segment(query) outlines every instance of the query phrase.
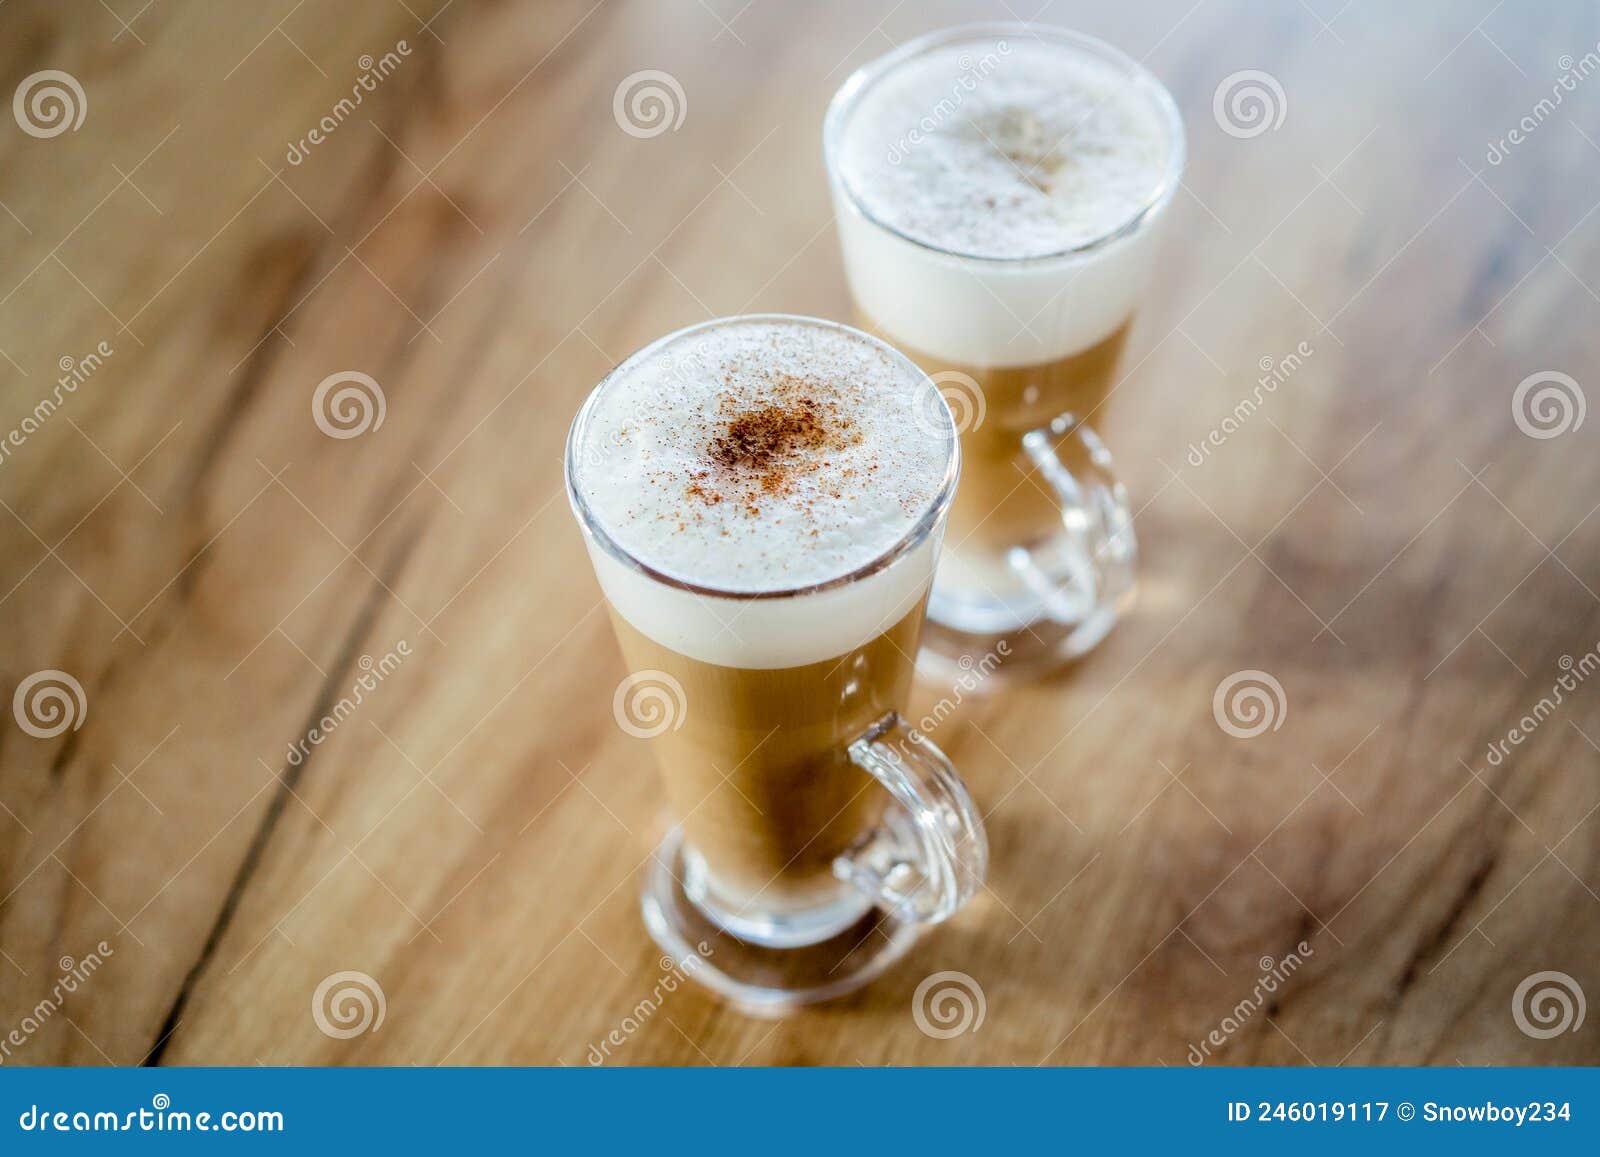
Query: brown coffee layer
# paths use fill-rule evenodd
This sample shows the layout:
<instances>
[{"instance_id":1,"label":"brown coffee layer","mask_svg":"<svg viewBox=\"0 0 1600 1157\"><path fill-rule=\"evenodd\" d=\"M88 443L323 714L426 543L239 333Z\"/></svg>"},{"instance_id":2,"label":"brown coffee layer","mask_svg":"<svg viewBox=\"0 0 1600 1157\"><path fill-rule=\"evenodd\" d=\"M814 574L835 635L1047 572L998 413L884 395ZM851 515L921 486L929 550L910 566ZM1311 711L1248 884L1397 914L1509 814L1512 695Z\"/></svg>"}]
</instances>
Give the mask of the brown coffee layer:
<instances>
[{"instance_id":1,"label":"brown coffee layer","mask_svg":"<svg viewBox=\"0 0 1600 1157\"><path fill-rule=\"evenodd\" d=\"M986 368L955 363L900 344L858 313L858 324L897 346L931 376L954 372L971 378L982 393L981 412L975 398L952 399L960 421L963 401L971 417L961 433L962 471L946 533L946 548L996 552L1051 536L1061 528L1061 513L1050 486L1022 451L1021 436L1067 411L1083 417L1096 409L1110 393L1132 319L1093 347L1056 361L1018 367ZM969 392L960 379L938 378L944 390Z\"/></svg>"},{"instance_id":2,"label":"brown coffee layer","mask_svg":"<svg viewBox=\"0 0 1600 1157\"><path fill-rule=\"evenodd\" d=\"M726 905L795 910L824 902L839 893L831 866L839 854L877 821L887 796L847 755L847 745L883 716L905 706L910 689L926 599L878 636L843 655L803 666L771 670L726 667L689 658L647 638L614 611L612 618L629 670L662 670L680 683L685 694L681 725L651 740L675 819L683 826L689 844L703 856Z\"/></svg>"}]
</instances>

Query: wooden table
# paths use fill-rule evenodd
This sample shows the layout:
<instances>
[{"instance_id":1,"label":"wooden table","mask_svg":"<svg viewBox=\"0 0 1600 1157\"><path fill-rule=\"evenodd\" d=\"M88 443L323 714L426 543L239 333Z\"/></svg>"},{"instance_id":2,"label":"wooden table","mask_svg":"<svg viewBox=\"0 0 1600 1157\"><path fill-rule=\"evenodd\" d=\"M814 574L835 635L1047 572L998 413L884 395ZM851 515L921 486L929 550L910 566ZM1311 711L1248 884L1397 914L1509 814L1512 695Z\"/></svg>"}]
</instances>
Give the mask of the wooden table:
<instances>
[{"instance_id":1,"label":"wooden table","mask_svg":"<svg viewBox=\"0 0 1600 1157\"><path fill-rule=\"evenodd\" d=\"M0 13L6 85L61 69L82 87L82 125L47 137L0 125L0 415L3 695L44 671L65 671L83 688L72 729L7 717L0 739L0 1034L19 1026L4 1063L589 1063L598 1044L614 1064L1557 1063L1600 1062L1600 1010L1554 1036L1513 1006L1519 984L1600 995L1600 680L1582 684L1600 642L1600 418L1531 405L1541 389L1598 404L1600 80L1578 76L1600 33L1593 6L1252 4L1044 5L1038 19L1074 23L1142 57L1172 88L1188 119L1190 159L1158 280L1134 330L1124 383L1097 419L1138 506L1143 582L1138 609L1091 658L1050 681L972 695L930 681L916 701L960 700L938 732L988 815L993 871L982 898L864 994L777 1023L752 1020L688 988L643 1009L662 973L636 910L637 872L658 830L661 799L644 744L617 729L609 703L623 669L560 484L560 449L574 407L607 368L648 339L710 315L768 309L841 316L848 308L819 154L819 117L850 69L913 34L1009 6L749 3L327 3L11 2ZM328 437L313 416L319 383L354 370L378 383L385 410L359 437ZM912 1006L920 981L954 971L983 996L982 1025L944 1038L921 1031ZM630 135L612 113L619 83L651 68L681 85L681 125ZM1265 671L1283 688L1263 733L1241 739L1218 725L1213 696L1236 671ZM383 995L382 1023L349 1036L312 1002L362 972ZM1572 661L1574 690L1523 726ZM1228 99L1243 84L1268 102L1254 123ZM1298 364L1270 391L1256 381L1303 344ZM337 726L290 754L330 711Z\"/></svg>"}]
</instances>

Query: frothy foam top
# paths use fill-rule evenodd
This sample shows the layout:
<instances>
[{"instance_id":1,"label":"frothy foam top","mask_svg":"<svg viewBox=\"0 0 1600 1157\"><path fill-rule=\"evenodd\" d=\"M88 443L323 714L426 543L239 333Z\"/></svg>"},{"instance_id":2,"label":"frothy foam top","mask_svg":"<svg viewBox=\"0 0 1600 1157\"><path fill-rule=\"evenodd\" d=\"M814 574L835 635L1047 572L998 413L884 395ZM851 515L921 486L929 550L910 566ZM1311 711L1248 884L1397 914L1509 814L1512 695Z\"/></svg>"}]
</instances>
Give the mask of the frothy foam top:
<instances>
[{"instance_id":1,"label":"frothy foam top","mask_svg":"<svg viewBox=\"0 0 1600 1157\"><path fill-rule=\"evenodd\" d=\"M929 51L893 69L863 93L844 130L839 164L844 184L873 218L915 240L970 257L1023 258L1059 253L1115 232L1154 200L1165 181L1175 144L1159 108L1128 72L1067 44L1046 45L1016 37L1007 40L981 39Z\"/></svg>"},{"instance_id":2,"label":"frothy foam top","mask_svg":"<svg viewBox=\"0 0 1600 1157\"><path fill-rule=\"evenodd\" d=\"M575 449L575 483L600 527L628 554L659 572L698 585L741 594L816 585L858 570L894 547L928 511L943 487L954 451L952 423L934 386L912 364L878 341L846 328L807 319L753 318L686 331L624 363L596 393Z\"/></svg>"}]
</instances>

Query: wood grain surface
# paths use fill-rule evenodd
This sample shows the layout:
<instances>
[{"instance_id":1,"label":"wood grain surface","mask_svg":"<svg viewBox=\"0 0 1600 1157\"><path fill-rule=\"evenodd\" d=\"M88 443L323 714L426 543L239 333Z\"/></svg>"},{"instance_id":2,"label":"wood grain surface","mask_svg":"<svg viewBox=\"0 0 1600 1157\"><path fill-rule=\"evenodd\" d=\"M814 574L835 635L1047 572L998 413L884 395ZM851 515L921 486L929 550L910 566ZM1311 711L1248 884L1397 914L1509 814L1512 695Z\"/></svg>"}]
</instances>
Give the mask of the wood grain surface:
<instances>
[{"instance_id":1,"label":"wood grain surface","mask_svg":"<svg viewBox=\"0 0 1600 1157\"><path fill-rule=\"evenodd\" d=\"M1583 682L1600 646L1600 416L1577 420L1600 386L1600 16L1591 5L1309 3L1000 4L550 2L13 0L0 9L1 96L69 74L82 124L50 126L26 99L0 121L0 693L28 689L0 731L0 1059L9 1064L607 1064L1578 1063L1600 1061L1600 1009L1581 1024L1520 986L1600 999L1600 679ZM635 901L663 803L646 744L621 732L610 710L622 663L560 485L560 446L577 403L611 365L647 340L704 317L762 309L849 316L819 150L821 111L851 69L916 33L980 16L1079 26L1142 58L1172 89L1188 121L1190 166L1117 392L1095 419L1132 491L1143 554L1138 608L1086 662L1034 685L919 683L915 713L952 701L938 732L989 819L993 873L980 899L859 996L780 1021L752 1020L688 987L653 1000L662 972ZM358 437L329 437L313 417L318 383L354 370L379 384L385 413ZM1220 726L1213 696L1236 671L1264 671L1283 688L1263 733L1241 739ZM382 1024L330 1036L312 1010L319 984L362 972L383 995ZM671 74L682 123L627 133L613 108L619 84L646 68ZM964 973L984 1019L949 1037L919 1028L915 990L939 971ZM39 672L65 672L83 689L64 729L41 715ZM1309 351L1274 390L1256 381L1302 346ZM1295 973L1264 996L1260 980L1294 953ZM336 709L322 742L293 748Z\"/></svg>"}]
</instances>

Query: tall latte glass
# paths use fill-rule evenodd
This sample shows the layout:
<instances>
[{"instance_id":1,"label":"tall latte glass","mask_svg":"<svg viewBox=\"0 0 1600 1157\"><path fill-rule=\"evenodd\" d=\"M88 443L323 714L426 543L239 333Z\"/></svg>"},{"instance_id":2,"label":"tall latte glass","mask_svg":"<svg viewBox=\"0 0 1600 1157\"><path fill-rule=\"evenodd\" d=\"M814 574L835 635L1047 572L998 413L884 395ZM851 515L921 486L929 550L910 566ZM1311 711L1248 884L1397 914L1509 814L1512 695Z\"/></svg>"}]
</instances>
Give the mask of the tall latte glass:
<instances>
[{"instance_id":1,"label":"tall latte glass","mask_svg":"<svg viewBox=\"0 0 1600 1157\"><path fill-rule=\"evenodd\" d=\"M622 730L650 741L675 823L647 875L642 908L650 932L686 972L747 1007L771 1011L840 994L868 981L907 949L919 927L945 920L966 902L983 878L988 851L980 819L950 761L902 722L938 550L957 480L960 451L952 417L934 384L905 356L858 330L814 319L771 315L717 320L669 335L623 361L589 396L572 426L566 453L566 484L629 671L610 703Z\"/></svg>"},{"instance_id":2,"label":"tall latte glass","mask_svg":"<svg viewBox=\"0 0 1600 1157\"><path fill-rule=\"evenodd\" d=\"M946 392L962 433L964 471L930 608L930 646L956 656L1009 640L1008 665L1051 662L1082 654L1102 639L1132 598L1136 550L1128 503L1105 449L1088 424L1115 388L1118 362L1153 260L1157 220L1178 184L1185 152L1181 120L1167 91L1142 67L1094 38L1035 25L973 25L916 39L856 72L838 91L826 116L824 146L844 260L860 323L912 356Z\"/></svg>"}]
</instances>

